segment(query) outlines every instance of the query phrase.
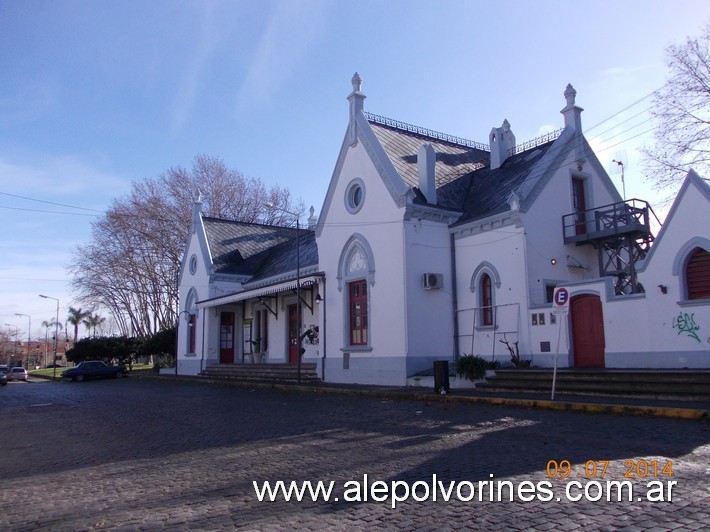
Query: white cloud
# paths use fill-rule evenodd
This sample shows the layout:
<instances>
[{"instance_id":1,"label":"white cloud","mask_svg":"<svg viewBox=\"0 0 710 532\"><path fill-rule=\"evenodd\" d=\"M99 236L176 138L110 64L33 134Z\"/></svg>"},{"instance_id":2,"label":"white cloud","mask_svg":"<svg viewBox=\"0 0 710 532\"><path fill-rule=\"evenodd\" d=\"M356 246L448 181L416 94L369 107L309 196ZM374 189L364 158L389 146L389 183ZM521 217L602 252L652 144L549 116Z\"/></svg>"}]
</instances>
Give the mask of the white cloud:
<instances>
[{"instance_id":1,"label":"white cloud","mask_svg":"<svg viewBox=\"0 0 710 532\"><path fill-rule=\"evenodd\" d=\"M9 193L46 201L69 202L73 205L91 209L103 209L114 196L126 193L129 189L130 183L126 178L99 169L75 156L48 157L29 162L15 162L0 153L0 180L3 184L2 192ZM33 205L38 208L44 208L38 203Z\"/></svg>"},{"instance_id":2,"label":"white cloud","mask_svg":"<svg viewBox=\"0 0 710 532\"><path fill-rule=\"evenodd\" d=\"M276 2L274 12L261 36L246 76L237 94L236 104L237 112L247 108L255 103L269 104L274 94L287 79L291 78L316 41L322 25L325 2L319 1L305 4L298 2Z\"/></svg>"},{"instance_id":3,"label":"white cloud","mask_svg":"<svg viewBox=\"0 0 710 532\"><path fill-rule=\"evenodd\" d=\"M174 134L181 131L193 106L200 83L203 79L204 70L219 40L219 33L215 20L214 5L207 2L195 4L198 8L203 8L200 19L199 31L196 37L197 45L190 48L192 53L185 66L184 74L179 84L174 103L172 121L172 129Z\"/></svg>"}]
</instances>

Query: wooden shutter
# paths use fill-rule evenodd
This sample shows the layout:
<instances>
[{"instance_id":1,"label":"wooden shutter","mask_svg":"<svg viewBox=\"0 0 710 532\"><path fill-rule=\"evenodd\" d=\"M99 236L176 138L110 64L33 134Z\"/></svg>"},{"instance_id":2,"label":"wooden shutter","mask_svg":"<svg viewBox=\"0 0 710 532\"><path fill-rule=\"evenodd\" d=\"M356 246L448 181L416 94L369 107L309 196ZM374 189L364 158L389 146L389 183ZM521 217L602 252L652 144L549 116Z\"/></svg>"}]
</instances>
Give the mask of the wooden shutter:
<instances>
[{"instance_id":1,"label":"wooden shutter","mask_svg":"<svg viewBox=\"0 0 710 532\"><path fill-rule=\"evenodd\" d=\"M688 299L693 299L710 298L710 254L707 250L700 248L696 248L692 253L687 263L686 272L687 289Z\"/></svg>"}]
</instances>

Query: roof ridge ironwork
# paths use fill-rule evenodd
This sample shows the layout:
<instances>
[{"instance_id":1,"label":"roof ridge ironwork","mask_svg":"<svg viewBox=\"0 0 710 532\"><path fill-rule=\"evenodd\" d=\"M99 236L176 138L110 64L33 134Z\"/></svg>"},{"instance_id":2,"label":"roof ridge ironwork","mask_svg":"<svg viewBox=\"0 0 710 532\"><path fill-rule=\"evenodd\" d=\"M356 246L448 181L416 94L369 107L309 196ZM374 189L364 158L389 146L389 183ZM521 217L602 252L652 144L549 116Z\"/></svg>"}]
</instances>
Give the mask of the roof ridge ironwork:
<instances>
[{"instance_id":1,"label":"roof ridge ironwork","mask_svg":"<svg viewBox=\"0 0 710 532\"><path fill-rule=\"evenodd\" d=\"M522 143L518 144L509 150L509 155L514 155L542 145L557 139L564 130L564 127L559 129L549 132L529 140Z\"/></svg>"},{"instance_id":2,"label":"roof ridge ironwork","mask_svg":"<svg viewBox=\"0 0 710 532\"><path fill-rule=\"evenodd\" d=\"M365 115L368 120L384 126L392 127L400 130L433 138L439 140L472 148L488 152L490 152L489 145L467 139L440 132L386 117L369 112L365 112Z\"/></svg>"}]
</instances>

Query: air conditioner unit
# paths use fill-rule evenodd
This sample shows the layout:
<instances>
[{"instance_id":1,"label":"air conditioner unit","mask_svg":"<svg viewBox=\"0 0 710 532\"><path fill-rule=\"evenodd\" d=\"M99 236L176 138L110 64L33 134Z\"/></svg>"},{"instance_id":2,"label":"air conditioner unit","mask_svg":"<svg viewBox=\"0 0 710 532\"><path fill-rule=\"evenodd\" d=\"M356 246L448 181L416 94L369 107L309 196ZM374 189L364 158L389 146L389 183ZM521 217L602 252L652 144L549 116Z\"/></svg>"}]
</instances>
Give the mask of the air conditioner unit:
<instances>
[{"instance_id":1,"label":"air conditioner unit","mask_svg":"<svg viewBox=\"0 0 710 532\"><path fill-rule=\"evenodd\" d=\"M433 273L423 273L423 288L429 290L434 289L438 289L442 288L443 284L443 274Z\"/></svg>"}]
</instances>

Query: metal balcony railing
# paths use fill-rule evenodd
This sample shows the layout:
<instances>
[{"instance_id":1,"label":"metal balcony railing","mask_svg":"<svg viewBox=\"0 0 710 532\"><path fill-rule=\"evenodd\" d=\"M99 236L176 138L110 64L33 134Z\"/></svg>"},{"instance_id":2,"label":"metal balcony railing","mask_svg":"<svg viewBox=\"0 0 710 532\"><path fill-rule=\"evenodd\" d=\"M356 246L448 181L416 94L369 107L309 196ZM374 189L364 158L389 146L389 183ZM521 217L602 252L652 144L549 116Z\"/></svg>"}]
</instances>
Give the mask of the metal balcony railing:
<instances>
[{"instance_id":1,"label":"metal balcony railing","mask_svg":"<svg viewBox=\"0 0 710 532\"><path fill-rule=\"evenodd\" d=\"M623 202L619 202L564 215L562 219L564 243L589 243L617 236L639 236L651 234L650 221L650 215L653 211L647 202L639 199L631 199Z\"/></svg>"}]
</instances>

